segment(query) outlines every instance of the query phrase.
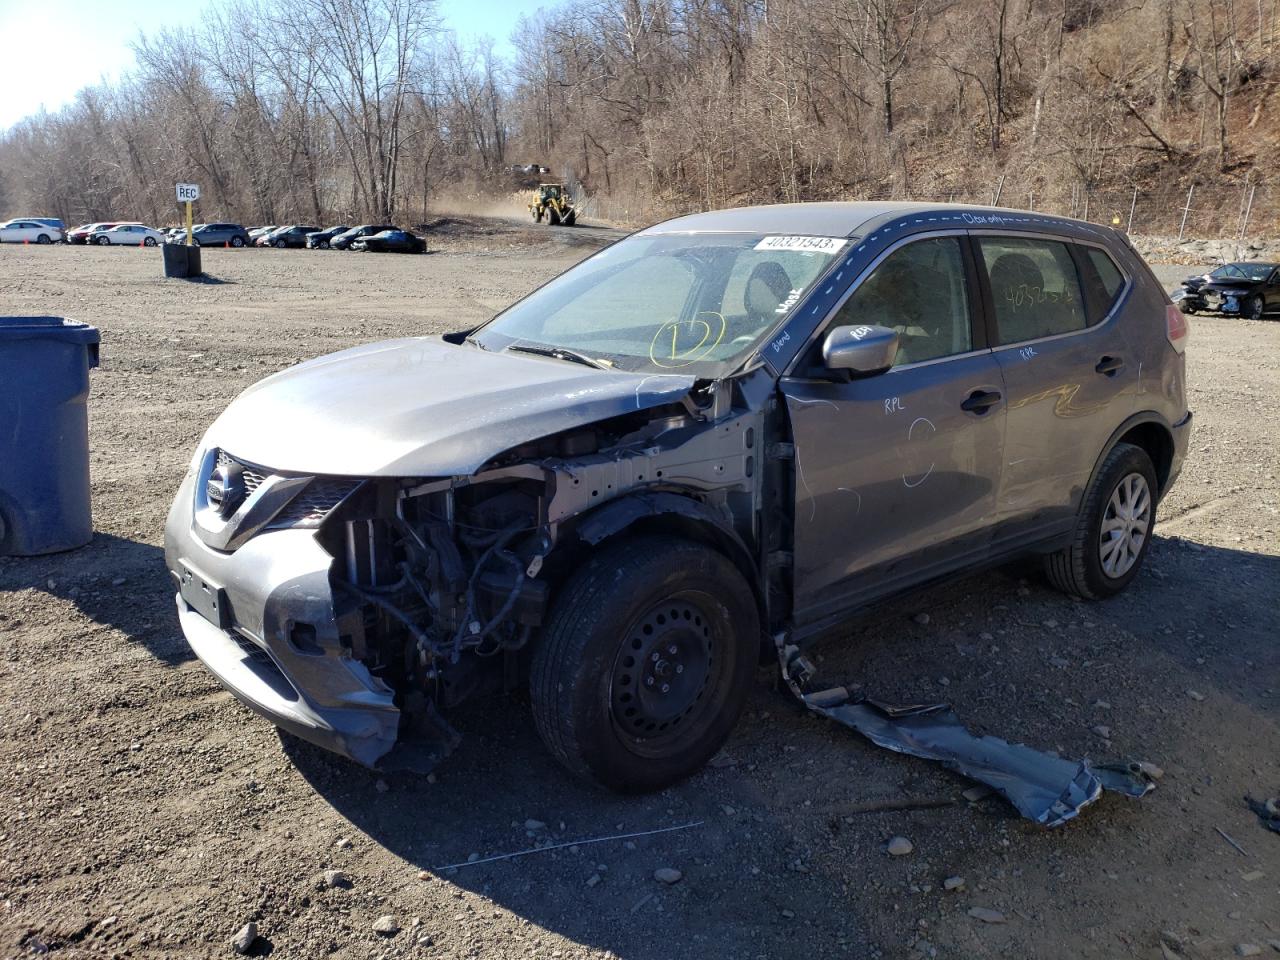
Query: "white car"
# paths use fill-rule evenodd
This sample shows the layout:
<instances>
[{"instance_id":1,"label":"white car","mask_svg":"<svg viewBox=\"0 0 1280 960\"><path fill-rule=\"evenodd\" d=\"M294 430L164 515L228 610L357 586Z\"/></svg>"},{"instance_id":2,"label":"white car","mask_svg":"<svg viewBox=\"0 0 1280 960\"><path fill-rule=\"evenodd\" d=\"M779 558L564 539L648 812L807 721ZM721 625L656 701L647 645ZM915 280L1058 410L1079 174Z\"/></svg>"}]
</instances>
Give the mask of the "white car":
<instances>
[{"instance_id":1,"label":"white car","mask_svg":"<svg viewBox=\"0 0 1280 960\"><path fill-rule=\"evenodd\" d=\"M165 242L165 235L159 231L139 223L121 223L109 229L95 231L88 239L88 243L100 245L144 245L149 247Z\"/></svg>"},{"instance_id":2,"label":"white car","mask_svg":"<svg viewBox=\"0 0 1280 960\"><path fill-rule=\"evenodd\" d=\"M63 230L32 220L15 219L0 223L0 243L20 243L24 242L46 244L63 241Z\"/></svg>"}]
</instances>

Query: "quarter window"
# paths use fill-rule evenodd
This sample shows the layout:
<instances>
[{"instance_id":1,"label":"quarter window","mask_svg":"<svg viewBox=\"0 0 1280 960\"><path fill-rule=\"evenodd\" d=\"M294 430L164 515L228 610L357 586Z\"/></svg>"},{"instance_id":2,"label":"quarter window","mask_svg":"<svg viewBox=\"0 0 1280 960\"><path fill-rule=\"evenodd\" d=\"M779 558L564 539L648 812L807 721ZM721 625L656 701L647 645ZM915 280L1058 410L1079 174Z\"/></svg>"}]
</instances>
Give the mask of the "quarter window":
<instances>
[{"instance_id":1,"label":"quarter window","mask_svg":"<svg viewBox=\"0 0 1280 960\"><path fill-rule=\"evenodd\" d=\"M1087 324L1077 271L1066 244L1062 242L1010 237L980 237L979 242L993 297L999 345L1011 344L1084 329Z\"/></svg>"},{"instance_id":2,"label":"quarter window","mask_svg":"<svg viewBox=\"0 0 1280 960\"><path fill-rule=\"evenodd\" d=\"M1077 250L1085 254L1081 263L1081 270L1083 283L1089 295L1090 324L1098 323L1111 311L1124 285L1124 278L1112 259L1105 251L1095 247L1077 246Z\"/></svg>"},{"instance_id":3,"label":"quarter window","mask_svg":"<svg viewBox=\"0 0 1280 960\"><path fill-rule=\"evenodd\" d=\"M830 326L861 325L881 325L899 332L899 347L894 366L968 352L972 347L972 333L964 261L958 237L942 237L913 242L891 253L860 285L838 311Z\"/></svg>"}]
</instances>

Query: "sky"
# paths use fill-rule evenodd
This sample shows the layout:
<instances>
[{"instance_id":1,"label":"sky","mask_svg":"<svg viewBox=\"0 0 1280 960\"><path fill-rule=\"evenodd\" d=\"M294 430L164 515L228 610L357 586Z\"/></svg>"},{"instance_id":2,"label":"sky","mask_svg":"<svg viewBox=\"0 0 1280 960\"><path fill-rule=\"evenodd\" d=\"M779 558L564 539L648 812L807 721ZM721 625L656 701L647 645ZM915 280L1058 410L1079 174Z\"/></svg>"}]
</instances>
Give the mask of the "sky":
<instances>
[{"instance_id":1,"label":"sky","mask_svg":"<svg viewBox=\"0 0 1280 960\"><path fill-rule=\"evenodd\" d=\"M129 45L141 30L151 34L164 27L195 26L214 9L233 7L239 0L9 0L0 0L0 45L6 59L5 82L0 85L0 132L42 107L51 112L72 101L77 91L104 78L114 79L134 65ZM510 54L509 38L518 16L555 4L553 0L439 0L437 9L445 27L457 31L462 38L492 37L500 54Z\"/></svg>"}]
</instances>

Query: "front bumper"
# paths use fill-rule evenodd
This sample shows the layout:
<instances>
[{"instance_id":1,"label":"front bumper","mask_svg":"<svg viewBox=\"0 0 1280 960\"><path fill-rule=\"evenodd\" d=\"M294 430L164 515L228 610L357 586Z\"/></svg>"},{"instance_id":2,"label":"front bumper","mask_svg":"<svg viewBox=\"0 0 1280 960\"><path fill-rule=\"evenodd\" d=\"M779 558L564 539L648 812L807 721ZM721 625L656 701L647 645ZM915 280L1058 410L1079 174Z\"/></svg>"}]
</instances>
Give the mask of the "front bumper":
<instances>
[{"instance_id":1,"label":"front bumper","mask_svg":"<svg viewBox=\"0 0 1280 960\"><path fill-rule=\"evenodd\" d=\"M167 520L165 535L166 564L178 590L176 600L181 628L194 653L225 687L250 709L299 737L372 768L396 744L401 716L391 689L354 658L341 640L329 577L332 557L319 545L312 529L280 529L259 533L231 553L213 549L197 536L193 524L193 473L184 480ZM183 582L194 578L217 595L222 626L202 614L183 594Z\"/></svg>"}]
</instances>

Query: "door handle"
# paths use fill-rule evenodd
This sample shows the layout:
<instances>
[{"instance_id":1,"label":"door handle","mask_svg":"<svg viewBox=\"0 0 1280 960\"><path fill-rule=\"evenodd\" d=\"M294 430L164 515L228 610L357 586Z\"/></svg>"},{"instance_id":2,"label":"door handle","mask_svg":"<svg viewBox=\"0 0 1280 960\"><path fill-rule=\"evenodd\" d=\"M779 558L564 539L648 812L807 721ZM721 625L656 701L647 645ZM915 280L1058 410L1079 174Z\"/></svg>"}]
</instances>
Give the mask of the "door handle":
<instances>
[{"instance_id":1,"label":"door handle","mask_svg":"<svg viewBox=\"0 0 1280 960\"><path fill-rule=\"evenodd\" d=\"M1113 376L1118 372L1123 369L1124 363L1121 358L1108 356L1103 356L1095 367L1095 371L1106 376Z\"/></svg>"},{"instance_id":2,"label":"door handle","mask_svg":"<svg viewBox=\"0 0 1280 960\"><path fill-rule=\"evenodd\" d=\"M961 405L961 409L980 415L984 414L993 406L1001 400L1001 393L993 391L974 390Z\"/></svg>"}]
</instances>

